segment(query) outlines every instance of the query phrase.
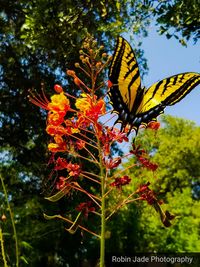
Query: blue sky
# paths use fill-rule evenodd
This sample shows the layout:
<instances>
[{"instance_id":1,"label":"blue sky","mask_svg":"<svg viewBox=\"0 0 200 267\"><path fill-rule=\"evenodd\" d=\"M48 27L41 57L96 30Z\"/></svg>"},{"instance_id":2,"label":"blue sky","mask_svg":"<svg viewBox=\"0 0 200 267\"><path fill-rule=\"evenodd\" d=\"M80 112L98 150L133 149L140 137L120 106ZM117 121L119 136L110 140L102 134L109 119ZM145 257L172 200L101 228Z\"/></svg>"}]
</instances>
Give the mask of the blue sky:
<instances>
[{"instance_id":1,"label":"blue sky","mask_svg":"<svg viewBox=\"0 0 200 267\"><path fill-rule=\"evenodd\" d=\"M148 62L149 71L147 75L143 78L143 86L148 87L152 84L162 79L170 76L176 74L183 72L200 72L200 41L194 45L192 41L188 43L187 47L183 47L175 38L168 39L164 36L160 35L156 32L156 28L157 27L153 26L149 28L148 33L148 37L143 39L143 43L142 47L145 53L144 55ZM176 116L195 121L197 125L200 125L200 84L189 94L182 100L178 103L173 106L165 108L165 114Z\"/></svg>"}]
</instances>

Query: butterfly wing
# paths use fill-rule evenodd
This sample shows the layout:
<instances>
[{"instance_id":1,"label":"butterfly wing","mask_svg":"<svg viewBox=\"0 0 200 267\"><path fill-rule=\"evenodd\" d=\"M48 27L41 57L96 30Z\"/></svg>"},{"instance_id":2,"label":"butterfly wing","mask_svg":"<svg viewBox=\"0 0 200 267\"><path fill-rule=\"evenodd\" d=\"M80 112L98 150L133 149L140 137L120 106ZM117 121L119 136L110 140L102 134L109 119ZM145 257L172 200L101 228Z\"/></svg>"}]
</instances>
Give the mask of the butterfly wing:
<instances>
[{"instance_id":1,"label":"butterfly wing","mask_svg":"<svg viewBox=\"0 0 200 267\"><path fill-rule=\"evenodd\" d=\"M109 92L110 99L113 106L114 110L118 115L118 121L122 123L123 128L130 121L129 117L130 113L134 114L138 107L143 96L143 91L141 87L141 80L138 65L133 51L129 43L122 37L118 37L117 43L109 71L109 79L111 86Z\"/></svg>"},{"instance_id":2,"label":"butterfly wing","mask_svg":"<svg viewBox=\"0 0 200 267\"><path fill-rule=\"evenodd\" d=\"M191 72L178 74L162 80L154 84L144 92L144 91L141 87L141 80L138 65L133 51L129 43L121 37L118 37L116 46L109 72L110 89L109 94L114 110L118 115L118 121L122 123L122 130L128 124L131 128L135 129L137 134L138 129L142 124L145 125L156 119L159 114L163 113L165 107L168 106L173 105L182 99L193 89L200 83L200 74Z\"/></svg>"},{"instance_id":3,"label":"butterfly wing","mask_svg":"<svg viewBox=\"0 0 200 267\"><path fill-rule=\"evenodd\" d=\"M137 110L136 115L132 123L134 126L138 126L138 122L141 124L146 124L151 121L156 119L157 116L162 113L165 107L173 105L178 102L186 96L193 89L200 83L200 73L195 73L190 72L186 73L183 73L176 75L170 77L162 80L154 84L146 91L140 104Z\"/></svg>"}]
</instances>

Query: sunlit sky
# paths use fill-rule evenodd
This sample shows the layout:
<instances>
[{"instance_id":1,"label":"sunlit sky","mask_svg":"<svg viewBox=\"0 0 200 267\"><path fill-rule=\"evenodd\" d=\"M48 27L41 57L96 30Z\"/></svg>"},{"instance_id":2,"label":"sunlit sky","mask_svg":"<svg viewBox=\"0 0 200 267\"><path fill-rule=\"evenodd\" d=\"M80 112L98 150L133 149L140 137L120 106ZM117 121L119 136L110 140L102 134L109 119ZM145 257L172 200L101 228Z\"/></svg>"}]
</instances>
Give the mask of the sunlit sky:
<instances>
[{"instance_id":1,"label":"sunlit sky","mask_svg":"<svg viewBox=\"0 0 200 267\"><path fill-rule=\"evenodd\" d=\"M149 73L143 78L143 86L148 87L152 84L162 79L170 76L176 74L183 72L196 72L200 73L200 42L193 44L193 41L188 42L187 47L183 47L175 38L168 39L164 36L157 34L155 25L148 28L148 37L144 38L143 41L142 47L145 53L144 56L148 61ZM182 100L178 103L173 106L165 108L165 114L176 116L195 121L200 126L200 84Z\"/></svg>"}]
</instances>

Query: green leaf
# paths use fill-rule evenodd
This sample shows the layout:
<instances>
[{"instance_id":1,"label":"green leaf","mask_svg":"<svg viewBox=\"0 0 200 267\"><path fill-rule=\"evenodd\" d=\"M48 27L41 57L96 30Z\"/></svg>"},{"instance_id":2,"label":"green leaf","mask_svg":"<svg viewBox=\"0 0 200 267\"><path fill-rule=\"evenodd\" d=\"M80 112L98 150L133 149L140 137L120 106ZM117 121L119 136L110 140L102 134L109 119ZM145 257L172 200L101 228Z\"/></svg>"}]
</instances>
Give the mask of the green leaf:
<instances>
[{"instance_id":1,"label":"green leaf","mask_svg":"<svg viewBox=\"0 0 200 267\"><path fill-rule=\"evenodd\" d=\"M26 256L20 256L20 258L24 263L29 264L29 263L25 257Z\"/></svg>"},{"instance_id":2,"label":"green leaf","mask_svg":"<svg viewBox=\"0 0 200 267\"><path fill-rule=\"evenodd\" d=\"M74 234L77 230L79 226L79 224L81 220L81 216L79 216L83 213L81 212L80 211L76 218L74 222L73 223L70 228L67 229L65 228L70 234Z\"/></svg>"},{"instance_id":3,"label":"green leaf","mask_svg":"<svg viewBox=\"0 0 200 267\"><path fill-rule=\"evenodd\" d=\"M56 219L57 218L61 219L64 218L60 215L51 215L43 214L44 218L48 220Z\"/></svg>"},{"instance_id":4,"label":"green leaf","mask_svg":"<svg viewBox=\"0 0 200 267\"><path fill-rule=\"evenodd\" d=\"M32 249L33 247L27 242L26 241L22 241L21 243L22 247L23 247L27 249Z\"/></svg>"},{"instance_id":5,"label":"green leaf","mask_svg":"<svg viewBox=\"0 0 200 267\"><path fill-rule=\"evenodd\" d=\"M52 202L55 202L59 200L68 193L71 189L71 188L72 187L68 186L64 188L60 191L54 195L49 197L44 198Z\"/></svg>"}]
</instances>

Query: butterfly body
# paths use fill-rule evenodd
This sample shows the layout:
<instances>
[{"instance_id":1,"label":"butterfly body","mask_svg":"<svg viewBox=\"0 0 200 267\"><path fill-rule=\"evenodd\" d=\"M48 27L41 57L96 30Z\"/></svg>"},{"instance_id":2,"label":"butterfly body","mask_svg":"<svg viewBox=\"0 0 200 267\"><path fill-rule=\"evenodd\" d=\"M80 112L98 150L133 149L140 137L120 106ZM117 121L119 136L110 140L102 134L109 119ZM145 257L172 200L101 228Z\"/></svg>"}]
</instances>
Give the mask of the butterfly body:
<instances>
[{"instance_id":1,"label":"butterfly body","mask_svg":"<svg viewBox=\"0 0 200 267\"><path fill-rule=\"evenodd\" d=\"M118 37L117 43L109 71L109 79L110 89L109 91L110 101L113 106L114 112L118 114L118 118L116 122L120 122L122 126L122 131L128 124L131 129L135 129L137 134L140 125L146 125L150 122L156 120L157 116L163 113L165 107L173 105L182 99L195 87L200 83L200 74L191 72L175 75L162 80L154 84L147 89L141 87L141 80L137 61L133 51L129 43L123 37Z\"/></svg>"}]
</instances>

